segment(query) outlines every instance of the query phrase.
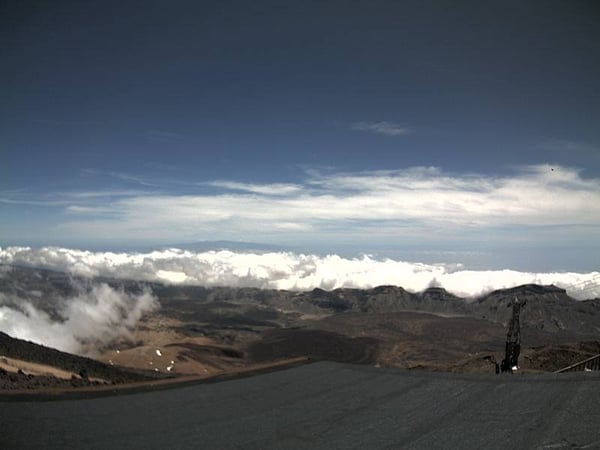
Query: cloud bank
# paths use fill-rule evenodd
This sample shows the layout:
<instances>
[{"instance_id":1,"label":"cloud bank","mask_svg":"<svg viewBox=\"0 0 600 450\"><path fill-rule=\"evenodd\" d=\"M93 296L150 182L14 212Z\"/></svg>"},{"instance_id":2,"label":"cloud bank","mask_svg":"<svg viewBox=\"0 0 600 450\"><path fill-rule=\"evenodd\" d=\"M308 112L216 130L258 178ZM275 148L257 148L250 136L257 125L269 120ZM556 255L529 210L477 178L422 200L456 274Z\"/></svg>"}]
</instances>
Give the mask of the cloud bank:
<instances>
[{"instance_id":1,"label":"cloud bank","mask_svg":"<svg viewBox=\"0 0 600 450\"><path fill-rule=\"evenodd\" d=\"M59 315L60 321L38 308L28 299L0 292L0 330L14 337L30 341L71 353L90 355L115 339L130 338L132 330L144 314L158 308L158 302L149 291L136 295L114 289L105 284L99 284L86 288L80 288L77 295L64 299L56 304L55 315ZM8 271L4 276L11 276Z\"/></svg>"},{"instance_id":2,"label":"cloud bank","mask_svg":"<svg viewBox=\"0 0 600 450\"><path fill-rule=\"evenodd\" d=\"M21 209L28 214L20 221L0 221L0 235L11 245L45 245L55 243L62 246L100 245L124 248L152 243L159 244L207 240L252 241L339 253L350 243L357 251L372 252L377 248L401 249L416 245L428 249L448 248L475 251L489 249L499 263L489 264L490 257L482 255L476 266L517 267L535 271L537 266L567 270L576 263L578 270L596 270L600 238L600 179L585 177L580 169L544 164L511 168L503 173L491 174L446 172L436 167L414 167L401 170L338 172L323 169L304 171L304 179L291 182L254 183L231 180L174 180L151 178L151 189L133 181L134 175L118 179L131 185L95 192L88 189L32 195L22 192L0 192L0 202L10 202L9 208ZM46 221L30 221L31 207L52 211ZM514 249L543 249L543 256L532 251L522 259ZM573 254L569 262L562 257L564 252Z\"/></svg>"},{"instance_id":3,"label":"cloud bank","mask_svg":"<svg viewBox=\"0 0 600 450\"><path fill-rule=\"evenodd\" d=\"M522 236L531 233L530 227L559 227L568 228L570 236L598 236L600 224L600 180L582 178L577 169L541 165L524 167L509 175L492 177L479 174L450 174L433 167L418 167L404 170L345 173L329 173L311 172L303 184L253 184L222 180L195 186L196 191L208 186L217 190L196 194L147 193L113 198L110 203L90 197L70 197L57 231L83 239L94 240L117 236L123 239L176 240L205 238L246 240L248 235L260 236L263 241L278 242L305 239L317 240L364 239L368 234L386 239L418 237L426 240L431 239L433 230L442 240L459 239L465 229L483 233L492 228L520 228ZM565 233L559 232L549 238L564 238ZM485 238L498 239L495 232Z\"/></svg>"},{"instance_id":4,"label":"cloud bank","mask_svg":"<svg viewBox=\"0 0 600 450\"><path fill-rule=\"evenodd\" d=\"M36 249L25 247L0 248L0 263L49 268L87 277L100 276L175 284L211 286L253 287L292 290L309 290L316 288L330 290L341 287L368 288L380 285L397 285L414 292L421 291L431 286L440 286L459 296L474 297L496 289L507 288L529 283L546 285L553 284L566 289L573 298L582 299L600 297L600 272L578 273L570 272L538 273L509 270L465 270L459 265L427 264L384 259L379 260L368 256L350 259L334 255L323 256L285 252L272 252L262 253L222 251L194 252L177 249L171 249L146 253L128 253L94 252L63 248L47 247Z\"/></svg>"}]
</instances>

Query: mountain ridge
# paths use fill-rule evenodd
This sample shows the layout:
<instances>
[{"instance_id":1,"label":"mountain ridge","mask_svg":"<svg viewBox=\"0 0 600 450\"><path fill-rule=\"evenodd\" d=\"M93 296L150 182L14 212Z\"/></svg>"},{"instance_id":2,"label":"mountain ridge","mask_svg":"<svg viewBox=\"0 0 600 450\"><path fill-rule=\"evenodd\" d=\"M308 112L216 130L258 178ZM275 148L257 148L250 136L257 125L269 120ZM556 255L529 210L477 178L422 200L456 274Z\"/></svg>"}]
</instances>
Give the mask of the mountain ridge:
<instances>
[{"instance_id":1,"label":"mountain ridge","mask_svg":"<svg viewBox=\"0 0 600 450\"><path fill-rule=\"evenodd\" d=\"M274 316L280 314L289 316L306 314L322 316L350 312L377 313L411 311L453 316L471 316L506 325L510 317L510 304L515 297L527 302L522 315L522 326L551 332L570 331L592 334L600 332L600 298L583 301L575 300L567 294L565 289L552 285L525 284L520 286L495 290L474 298L460 297L449 292L442 287L430 287L420 292L411 292L399 286L383 285L367 289L343 288L328 290L317 288L307 291L294 291L245 287L212 287L189 285L178 285L100 277L92 279L74 276L64 272L11 266L11 273L0 277L0 294L17 296L26 299L39 308L53 315L52 301L77 293L77 284L88 285L100 282L130 292L138 292L149 287L157 297L163 307L182 307L187 310L195 304L211 305L217 302L241 305L240 314L258 309L274 311Z\"/></svg>"}]
</instances>

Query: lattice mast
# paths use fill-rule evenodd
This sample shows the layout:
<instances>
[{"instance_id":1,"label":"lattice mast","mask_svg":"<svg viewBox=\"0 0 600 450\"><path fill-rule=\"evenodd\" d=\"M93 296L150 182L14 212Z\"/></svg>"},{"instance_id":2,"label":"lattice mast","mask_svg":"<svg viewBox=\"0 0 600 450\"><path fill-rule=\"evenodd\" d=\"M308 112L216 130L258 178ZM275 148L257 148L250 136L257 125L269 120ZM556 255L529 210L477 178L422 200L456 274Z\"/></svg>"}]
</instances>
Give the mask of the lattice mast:
<instances>
[{"instance_id":1,"label":"lattice mast","mask_svg":"<svg viewBox=\"0 0 600 450\"><path fill-rule=\"evenodd\" d=\"M516 296L512 302L512 315L507 334L507 338L505 348L505 357L502 361L501 366L501 372L513 372L518 369L518 360L520 353L521 342L520 331L520 314L521 310L525 305L526 301L520 302Z\"/></svg>"}]
</instances>

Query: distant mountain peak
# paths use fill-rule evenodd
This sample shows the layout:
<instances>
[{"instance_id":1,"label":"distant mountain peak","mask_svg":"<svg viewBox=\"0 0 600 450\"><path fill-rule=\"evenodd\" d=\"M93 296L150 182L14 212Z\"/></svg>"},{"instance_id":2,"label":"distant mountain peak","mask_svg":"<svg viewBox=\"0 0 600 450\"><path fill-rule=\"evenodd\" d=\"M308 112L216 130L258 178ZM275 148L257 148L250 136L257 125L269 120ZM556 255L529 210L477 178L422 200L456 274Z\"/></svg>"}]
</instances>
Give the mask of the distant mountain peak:
<instances>
[{"instance_id":1,"label":"distant mountain peak","mask_svg":"<svg viewBox=\"0 0 600 450\"><path fill-rule=\"evenodd\" d=\"M566 290L557 286L553 285L524 284L515 287L503 289L495 290L490 294L494 294L496 293L506 295L516 295L523 294L521 295L530 294L538 295L551 294L566 294Z\"/></svg>"}]
</instances>

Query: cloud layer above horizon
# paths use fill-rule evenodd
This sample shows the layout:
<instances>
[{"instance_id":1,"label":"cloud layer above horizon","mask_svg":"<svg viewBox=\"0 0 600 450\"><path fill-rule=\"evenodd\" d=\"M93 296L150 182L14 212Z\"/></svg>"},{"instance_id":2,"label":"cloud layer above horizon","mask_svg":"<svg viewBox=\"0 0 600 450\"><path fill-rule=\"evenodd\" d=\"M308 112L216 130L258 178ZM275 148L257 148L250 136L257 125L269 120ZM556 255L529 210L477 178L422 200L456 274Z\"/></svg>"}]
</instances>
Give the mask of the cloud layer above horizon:
<instances>
[{"instance_id":1,"label":"cloud layer above horizon","mask_svg":"<svg viewBox=\"0 0 600 450\"><path fill-rule=\"evenodd\" d=\"M456 250L476 255L469 263L475 268L517 267L522 270L596 270L600 238L600 179L584 177L580 169L542 164L515 168L503 174L452 173L433 167L416 167L400 170L345 172L326 170L305 170L303 181L262 183L222 179L199 181L87 171L85 177L97 178L106 187L111 179L118 184L106 189L51 192L36 194L19 191L0 193L0 199L5 211L18 214L0 223L0 233L6 245L53 245L90 248L136 248L208 240L251 241L273 244L306 252L351 254L378 253L383 247L387 256L398 257L396 251L417 247L425 251ZM39 212L38 220L30 220L34 211ZM443 259L446 263L462 262Z\"/></svg>"},{"instance_id":2,"label":"cloud layer above horizon","mask_svg":"<svg viewBox=\"0 0 600 450\"><path fill-rule=\"evenodd\" d=\"M525 236L532 227L543 228L549 240L566 235L552 232L551 228L567 229L571 238L598 236L600 228L600 179L582 177L578 169L544 164L517 168L510 174L499 176L447 173L435 167L416 167L402 170L354 172L350 173L308 171L302 183L252 183L227 180L176 183L171 180L127 178L136 188L51 193L36 196L19 193L0 193L0 204L59 208L60 214L54 227L45 229L45 234L91 241L109 241L114 238L169 242L212 239L247 240L247 236L257 236L265 242L333 241L367 239L389 240L418 238L429 241L434 235L441 240L461 239L465 233L485 233L491 229L519 228ZM500 233L486 234L486 239L500 239Z\"/></svg>"},{"instance_id":3,"label":"cloud layer above horizon","mask_svg":"<svg viewBox=\"0 0 600 450\"><path fill-rule=\"evenodd\" d=\"M47 247L36 249L25 247L0 248L0 263L53 269L89 278L99 276L163 283L212 286L253 287L292 290L309 290L316 288L330 290L343 287L358 288L369 288L381 285L396 285L417 293L431 286L442 287L456 295L472 298L496 289L507 288L530 283L545 285L553 284L566 289L569 295L579 300L600 297L600 272L579 273L567 272L543 273L522 272L511 270L489 270L485 271L465 270L458 265L427 264L384 259L379 260L365 255L360 258L347 259L336 255L323 256L285 252L262 253L222 251L193 252L176 249L170 249L145 253L128 253L94 252L63 248Z\"/></svg>"}]
</instances>

